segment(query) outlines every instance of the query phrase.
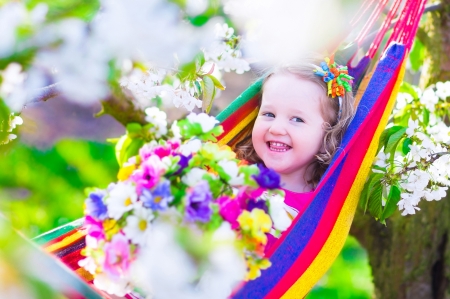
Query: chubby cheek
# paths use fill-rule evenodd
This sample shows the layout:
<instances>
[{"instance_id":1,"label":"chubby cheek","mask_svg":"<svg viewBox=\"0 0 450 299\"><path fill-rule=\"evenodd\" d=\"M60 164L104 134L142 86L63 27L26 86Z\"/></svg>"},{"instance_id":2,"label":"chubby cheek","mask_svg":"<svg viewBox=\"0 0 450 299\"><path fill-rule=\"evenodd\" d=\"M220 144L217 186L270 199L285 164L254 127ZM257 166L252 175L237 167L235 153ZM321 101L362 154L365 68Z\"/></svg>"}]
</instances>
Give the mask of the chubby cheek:
<instances>
[{"instance_id":1,"label":"chubby cheek","mask_svg":"<svg viewBox=\"0 0 450 299\"><path fill-rule=\"evenodd\" d=\"M253 146L257 154L261 157L262 151L265 145L264 139L265 131L265 130L261 124L257 119L256 121L252 131L252 140Z\"/></svg>"}]
</instances>

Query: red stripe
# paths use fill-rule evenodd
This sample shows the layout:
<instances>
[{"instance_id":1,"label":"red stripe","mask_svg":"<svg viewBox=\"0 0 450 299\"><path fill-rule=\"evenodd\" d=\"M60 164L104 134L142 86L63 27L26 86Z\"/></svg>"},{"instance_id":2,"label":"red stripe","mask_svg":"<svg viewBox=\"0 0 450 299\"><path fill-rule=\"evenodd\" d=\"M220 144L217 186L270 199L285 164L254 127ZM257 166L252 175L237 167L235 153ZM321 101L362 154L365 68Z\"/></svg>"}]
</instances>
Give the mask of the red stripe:
<instances>
[{"instance_id":1,"label":"red stripe","mask_svg":"<svg viewBox=\"0 0 450 299\"><path fill-rule=\"evenodd\" d=\"M61 258L61 261L70 268L74 271L75 271L81 267L78 265L78 261L84 258L86 258L80 254L82 249L79 249Z\"/></svg>"},{"instance_id":2,"label":"red stripe","mask_svg":"<svg viewBox=\"0 0 450 299\"><path fill-rule=\"evenodd\" d=\"M319 253L328 238L339 215L349 191L354 181L354 179L359 169L356 165L360 166L362 162L385 109L397 77L398 71L396 75L391 81L380 96L379 101L384 105L377 105L376 109L370 117L372 121L365 130L365 134L361 134L356 144L350 151L342 170L336 185L337 186L331 195L333 200L330 200L314 233L302 253L298 256L296 261L291 267L283 276L276 286L265 298L279 298L286 293L289 288L298 280L312 263ZM278 242L283 242L284 238L282 237Z\"/></svg>"},{"instance_id":3,"label":"red stripe","mask_svg":"<svg viewBox=\"0 0 450 299\"><path fill-rule=\"evenodd\" d=\"M222 138L229 132L241 121L249 114L253 111L254 108L258 106L259 95L256 95L253 97L238 109L225 120L221 123L222 127L223 125L224 133L218 137L219 141Z\"/></svg>"}]
</instances>

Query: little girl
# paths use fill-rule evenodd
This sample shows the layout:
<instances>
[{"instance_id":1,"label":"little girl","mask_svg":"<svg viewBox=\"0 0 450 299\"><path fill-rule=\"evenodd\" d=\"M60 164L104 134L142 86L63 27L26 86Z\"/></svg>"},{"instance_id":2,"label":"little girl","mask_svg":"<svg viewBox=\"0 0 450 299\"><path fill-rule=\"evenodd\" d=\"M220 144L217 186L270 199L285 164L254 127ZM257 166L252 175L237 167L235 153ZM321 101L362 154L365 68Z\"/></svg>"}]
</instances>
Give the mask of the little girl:
<instances>
[{"instance_id":1,"label":"little girl","mask_svg":"<svg viewBox=\"0 0 450 299\"><path fill-rule=\"evenodd\" d=\"M281 185L286 194L285 201L287 211L291 218L302 214L312 199L313 192L339 146L345 131L354 113L353 102L353 96L351 90L351 77L346 74L346 68L337 65L328 59L327 63L323 62L318 64L313 61L299 65L281 67L271 72L264 77L259 111L251 134L236 146L238 157L253 163L264 163L266 167L274 169L281 176ZM327 81L331 81L329 89L328 85ZM332 80L339 76L339 80Z\"/></svg>"}]
</instances>

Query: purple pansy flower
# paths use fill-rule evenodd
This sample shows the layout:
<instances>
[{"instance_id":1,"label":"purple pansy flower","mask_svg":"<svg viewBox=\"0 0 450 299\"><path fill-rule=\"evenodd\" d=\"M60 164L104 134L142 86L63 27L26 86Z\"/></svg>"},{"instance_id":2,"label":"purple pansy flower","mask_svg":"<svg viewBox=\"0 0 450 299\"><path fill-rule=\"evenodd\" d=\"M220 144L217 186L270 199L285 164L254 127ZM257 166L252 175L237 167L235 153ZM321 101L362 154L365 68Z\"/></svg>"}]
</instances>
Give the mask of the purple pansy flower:
<instances>
[{"instance_id":1,"label":"purple pansy flower","mask_svg":"<svg viewBox=\"0 0 450 299\"><path fill-rule=\"evenodd\" d=\"M173 197L170 191L170 183L168 180L164 180L164 181L160 183L151 191L148 189L142 189L142 194L139 199L143 202L143 206L155 210L163 210L167 209L168 205L173 199Z\"/></svg>"},{"instance_id":2,"label":"purple pansy flower","mask_svg":"<svg viewBox=\"0 0 450 299\"><path fill-rule=\"evenodd\" d=\"M85 210L86 214L100 220L103 220L107 218L107 207L103 201L103 197L105 196L106 192L102 190L98 190L90 193L88 198L85 201Z\"/></svg>"},{"instance_id":3,"label":"purple pansy flower","mask_svg":"<svg viewBox=\"0 0 450 299\"><path fill-rule=\"evenodd\" d=\"M248 200L246 209L249 211L251 211L256 208L263 210L264 212L268 213L268 208L266 202L263 200L259 200L251 199L249 200Z\"/></svg>"},{"instance_id":4,"label":"purple pansy flower","mask_svg":"<svg viewBox=\"0 0 450 299\"><path fill-rule=\"evenodd\" d=\"M182 171L188 166L189 162L192 157L192 155L187 156L187 157L183 155L179 154L174 154L174 156L176 156L180 157L180 160L178 161L178 165L180 168L173 174L176 175L181 174Z\"/></svg>"},{"instance_id":5,"label":"purple pansy flower","mask_svg":"<svg viewBox=\"0 0 450 299\"><path fill-rule=\"evenodd\" d=\"M209 222L212 214L212 209L210 205L213 198L211 192L209 188L209 184L205 181L200 181L195 187L191 189L188 193L186 197L187 201L186 212L186 220L191 221Z\"/></svg>"},{"instance_id":6,"label":"purple pansy flower","mask_svg":"<svg viewBox=\"0 0 450 299\"><path fill-rule=\"evenodd\" d=\"M267 168L263 165L258 163L258 167L260 172L258 175L254 175L252 176L260 186L261 187L269 189L273 189L280 188L280 178L279 174L274 171L273 169Z\"/></svg>"}]
</instances>

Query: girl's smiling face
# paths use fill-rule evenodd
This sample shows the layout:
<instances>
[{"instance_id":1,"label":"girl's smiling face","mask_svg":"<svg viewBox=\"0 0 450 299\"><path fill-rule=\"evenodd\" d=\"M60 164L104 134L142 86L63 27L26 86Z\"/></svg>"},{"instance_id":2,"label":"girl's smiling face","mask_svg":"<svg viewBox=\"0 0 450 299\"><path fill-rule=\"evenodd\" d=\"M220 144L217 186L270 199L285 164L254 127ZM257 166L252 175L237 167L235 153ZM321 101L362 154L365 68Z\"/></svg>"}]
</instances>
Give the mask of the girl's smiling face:
<instances>
[{"instance_id":1,"label":"girl's smiling face","mask_svg":"<svg viewBox=\"0 0 450 299\"><path fill-rule=\"evenodd\" d=\"M261 106L252 131L252 140L255 151L267 167L274 169L281 177L282 186L290 191L306 192L311 190L311 186L306 182L310 177L308 166L315 160L315 156L321 150L324 136L324 121L321 105L321 100L325 95L325 91L319 86L294 74L283 72L271 76L264 84Z\"/></svg>"}]
</instances>

